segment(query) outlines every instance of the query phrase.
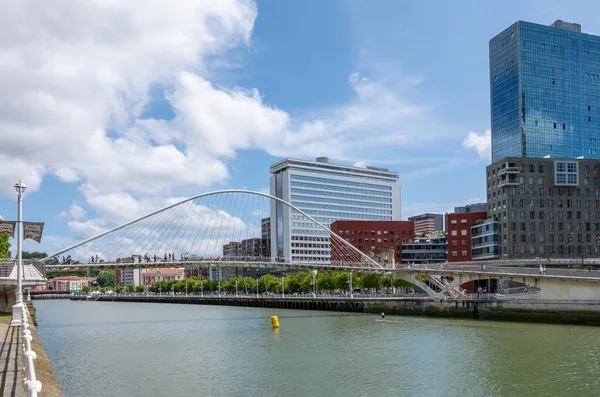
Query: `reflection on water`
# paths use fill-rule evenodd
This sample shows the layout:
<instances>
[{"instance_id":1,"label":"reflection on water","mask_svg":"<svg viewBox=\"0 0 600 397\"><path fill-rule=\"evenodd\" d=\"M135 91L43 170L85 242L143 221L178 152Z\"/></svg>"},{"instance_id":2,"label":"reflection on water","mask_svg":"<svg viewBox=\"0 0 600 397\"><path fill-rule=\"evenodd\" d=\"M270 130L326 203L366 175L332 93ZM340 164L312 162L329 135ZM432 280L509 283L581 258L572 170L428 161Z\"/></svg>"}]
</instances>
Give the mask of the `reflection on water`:
<instances>
[{"instance_id":1,"label":"reflection on water","mask_svg":"<svg viewBox=\"0 0 600 397\"><path fill-rule=\"evenodd\" d=\"M102 302L36 301L39 333L65 396L368 396L595 396L600 388L600 345L598 328L407 317L392 317L395 323L379 323L376 316L268 309L165 304ZM270 315L278 315L282 328L273 331L270 322Z\"/></svg>"}]
</instances>

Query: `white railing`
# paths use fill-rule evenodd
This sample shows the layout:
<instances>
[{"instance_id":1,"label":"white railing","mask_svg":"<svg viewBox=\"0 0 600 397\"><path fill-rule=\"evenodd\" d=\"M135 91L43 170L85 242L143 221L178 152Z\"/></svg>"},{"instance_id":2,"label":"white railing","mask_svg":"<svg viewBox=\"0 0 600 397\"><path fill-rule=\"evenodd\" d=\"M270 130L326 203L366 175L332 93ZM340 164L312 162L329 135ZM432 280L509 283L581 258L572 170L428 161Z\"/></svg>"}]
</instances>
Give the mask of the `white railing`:
<instances>
[{"instance_id":1,"label":"white railing","mask_svg":"<svg viewBox=\"0 0 600 397\"><path fill-rule=\"evenodd\" d=\"M35 367L34 366L34 361L37 357L36 353L31 348L31 342L33 338L30 330L29 332L29 312L26 304L24 304L22 312L23 344L23 355L25 363L24 372L24 384L26 395L29 397L37 397L42 388L42 383L36 379Z\"/></svg>"}]
</instances>

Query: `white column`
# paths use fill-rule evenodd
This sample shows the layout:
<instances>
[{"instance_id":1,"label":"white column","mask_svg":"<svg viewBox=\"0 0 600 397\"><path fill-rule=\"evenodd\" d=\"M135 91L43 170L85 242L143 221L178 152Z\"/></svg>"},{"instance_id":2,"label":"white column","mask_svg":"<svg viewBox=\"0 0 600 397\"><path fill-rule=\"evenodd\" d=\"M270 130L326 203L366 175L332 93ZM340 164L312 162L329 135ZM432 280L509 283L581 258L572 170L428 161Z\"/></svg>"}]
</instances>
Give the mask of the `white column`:
<instances>
[{"instance_id":1,"label":"white column","mask_svg":"<svg viewBox=\"0 0 600 397\"><path fill-rule=\"evenodd\" d=\"M11 326L21 326L22 324L23 299L22 288L23 269L22 264L22 235L23 231L22 222L22 193L25 191L26 187L21 180L14 186L18 194L18 202L17 237L17 279L16 302L12 309L13 318L12 316Z\"/></svg>"}]
</instances>

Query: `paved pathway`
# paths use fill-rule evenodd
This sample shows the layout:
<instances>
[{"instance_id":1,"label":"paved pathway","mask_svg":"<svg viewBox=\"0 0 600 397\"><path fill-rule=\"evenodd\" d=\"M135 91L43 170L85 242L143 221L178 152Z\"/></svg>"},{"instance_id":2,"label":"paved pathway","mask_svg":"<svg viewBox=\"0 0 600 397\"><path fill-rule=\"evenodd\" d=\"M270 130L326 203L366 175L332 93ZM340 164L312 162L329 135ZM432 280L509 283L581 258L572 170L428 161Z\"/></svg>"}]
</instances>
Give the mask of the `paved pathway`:
<instances>
[{"instance_id":1,"label":"paved pathway","mask_svg":"<svg viewBox=\"0 0 600 397\"><path fill-rule=\"evenodd\" d=\"M4 397L8 396L15 397L26 397L23 386L22 357L22 336L20 327L9 327L10 316L6 321L0 318L0 339L1 343L0 350L0 396Z\"/></svg>"}]
</instances>

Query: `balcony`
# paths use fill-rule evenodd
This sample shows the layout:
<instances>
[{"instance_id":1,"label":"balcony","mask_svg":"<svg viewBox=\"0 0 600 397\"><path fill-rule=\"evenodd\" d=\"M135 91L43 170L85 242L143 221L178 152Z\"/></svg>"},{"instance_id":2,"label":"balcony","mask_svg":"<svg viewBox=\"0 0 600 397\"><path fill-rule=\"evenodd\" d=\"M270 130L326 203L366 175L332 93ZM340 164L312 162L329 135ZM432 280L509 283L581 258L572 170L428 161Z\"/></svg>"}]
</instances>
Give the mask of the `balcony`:
<instances>
[{"instance_id":1,"label":"balcony","mask_svg":"<svg viewBox=\"0 0 600 397\"><path fill-rule=\"evenodd\" d=\"M520 167L512 166L507 166L507 167L500 169L498 173L498 176L506 174L519 174L520 172Z\"/></svg>"},{"instance_id":2,"label":"balcony","mask_svg":"<svg viewBox=\"0 0 600 397\"><path fill-rule=\"evenodd\" d=\"M500 187L502 186L519 185L521 184L520 179L521 178L507 178L500 181L499 180L498 186Z\"/></svg>"}]
</instances>

